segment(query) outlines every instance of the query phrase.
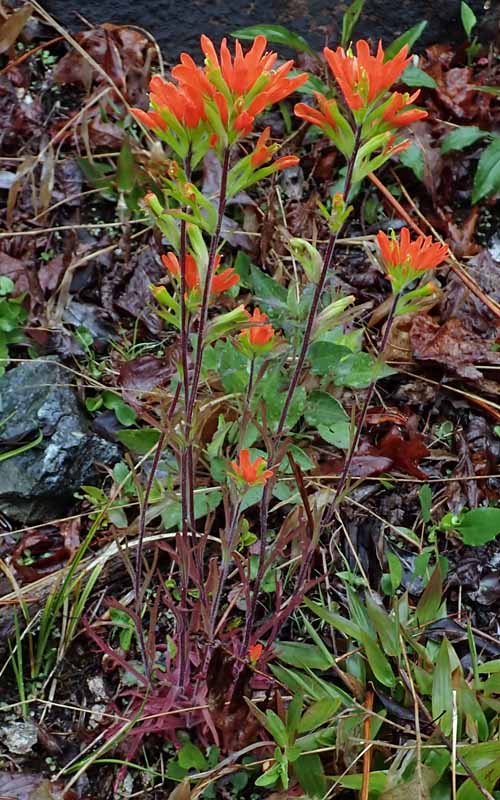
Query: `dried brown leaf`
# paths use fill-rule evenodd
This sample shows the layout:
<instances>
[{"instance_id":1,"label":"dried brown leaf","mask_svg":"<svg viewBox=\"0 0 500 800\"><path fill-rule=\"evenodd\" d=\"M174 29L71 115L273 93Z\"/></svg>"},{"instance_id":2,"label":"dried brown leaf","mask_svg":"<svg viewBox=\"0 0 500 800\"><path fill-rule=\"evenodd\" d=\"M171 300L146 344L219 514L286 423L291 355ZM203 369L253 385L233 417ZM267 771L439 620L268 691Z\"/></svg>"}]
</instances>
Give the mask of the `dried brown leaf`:
<instances>
[{"instance_id":1,"label":"dried brown leaf","mask_svg":"<svg viewBox=\"0 0 500 800\"><path fill-rule=\"evenodd\" d=\"M5 53L16 41L33 11L32 5L28 3L24 6L10 15L3 23L0 27L0 54Z\"/></svg>"}]
</instances>

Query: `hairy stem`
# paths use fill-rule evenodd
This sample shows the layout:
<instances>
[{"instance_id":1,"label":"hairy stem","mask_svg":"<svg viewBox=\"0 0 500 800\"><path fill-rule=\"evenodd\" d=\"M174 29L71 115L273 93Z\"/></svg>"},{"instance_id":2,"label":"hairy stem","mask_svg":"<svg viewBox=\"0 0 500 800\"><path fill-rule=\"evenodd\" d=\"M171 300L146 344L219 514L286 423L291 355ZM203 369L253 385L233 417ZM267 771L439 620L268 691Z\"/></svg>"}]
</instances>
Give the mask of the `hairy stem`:
<instances>
[{"instance_id":1,"label":"hairy stem","mask_svg":"<svg viewBox=\"0 0 500 800\"><path fill-rule=\"evenodd\" d=\"M378 378L376 369L374 376L369 384L360 415L356 427L354 435L347 454L342 472L331 504L325 522L331 521L345 488L351 469L353 460L357 450L375 388ZM379 364L383 364L383 355L388 342L397 307L400 297L400 293L394 294L392 303L387 320L380 347L379 360Z\"/></svg>"},{"instance_id":2,"label":"hairy stem","mask_svg":"<svg viewBox=\"0 0 500 800\"><path fill-rule=\"evenodd\" d=\"M231 559L231 554L233 550L238 530L238 526L240 518L241 501L238 501L234 507L230 524L227 536L227 541L222 554L222 567L216 594L212 606L210 618L210 635L213 640L218 614L226 581L228 576Z\"/></svg>"},{"instance_id":3,"label":"hairy stem","mask_svg":"<svg viewBox=\"0 0 500 800\"><path fill-rule=\"evenodd\" d=\"M285 428L287 416L298 384L301 377L303 368L311 340L314 325L318 312L322 293L330 270L334 252L340 230L330 234L319 279L315 289L308 315L302 344L292 377L290 382L276 432L273 438L272 451L269 455L269 464L273 464L278 446ZM243 647L248 646L255 617L257 600L264 574L267 526L270 498L270 485L268 481L264 487L260 508L260 544L258 568L253 590L251 606L247 616ZM355 162L361 143L361 128L357 127L355 134L355 140L352 153L348 161L343 194L344 203L347 203L351 189Z\"/></svg>"}]
</instances>

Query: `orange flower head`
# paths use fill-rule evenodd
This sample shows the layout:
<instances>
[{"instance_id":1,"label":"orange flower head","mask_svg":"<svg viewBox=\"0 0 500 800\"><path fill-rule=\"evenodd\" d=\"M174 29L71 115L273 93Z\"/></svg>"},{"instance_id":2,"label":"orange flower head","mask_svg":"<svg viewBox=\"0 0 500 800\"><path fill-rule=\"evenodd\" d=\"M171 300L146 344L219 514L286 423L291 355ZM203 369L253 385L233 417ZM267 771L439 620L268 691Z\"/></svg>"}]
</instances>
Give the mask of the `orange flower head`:
<instances>
[{"instance_id":1,"label":"orange flower head","mask_svg":"<svg viewBox=\"0 0 500 800\"><path fill-rule=\"evenodd\" d=\"M398 92L394 92L382 115L382 119L393 127L401 127L411 124L428 116L427 110L415 108L408 108L419 96L421 90L418 90L410 96L408 93L403 94Z\"/></svg>"},{"instance_id":2,"label":"orange flower head","mask_svg":"<svg viewBox=\"0 0 500 800\"><path fill-rule=\"evenodd\" d=\"M161 118L162 111L168 112L175 117L177 121L188 128L193 129L206 119L203 95L201 88L202 82L196 87L187 82L176 86L173 82L168 82L159 76L154 76L149 83L150 101L156 112ZM184 71L183 76L190 69L186 66L180 65ZM176 66L172 72L175 77Z\"/></svg>"},{"instance_id":3,"label":"orange flower head","mask_svg":"<svg viewBox=\"0 0 500 800\"><path fill-rule=\"evenodd\" d=\"M257 168L271 160L273 152L275 148L271 145L268 144L270 138L271 128L268 126L259 136L256 147L251 157L251 163L254 168Z\"/></svg>"},{"instance_id":4,"label":"orange flower head","mask_svg":"<svg viewBox=\"0 0 500 800\"><path fill-rule=\"evenodd\" d=\"M228 268L213 276L211 287L211 294L220 294L225 292L240 281L239 275L236 273L234 268Z\"/></svg>"},{"instance_id":5,"label":"orange flower head","mask_svg":"<svg viewBox=\"0 0 500 800\"><path fill-rule=\"evenodd\" d=\"M328 100L322 93L316 92L314 94L320 108L320 110L315 109L304 103L299 103L295 105L294 110L295 115L305 120L327 132L330 130L335 130L337 126L333 112L337 110L337 105L334 99Z\"/></svg>"},{"instance_id":6,"label":"orange flower head","mask_svg":"<svg viewBox=\"0 0 500 800\"><path fill-rule=\"evenodd\" d=\"M250 646L248 652L249 659L253 664L257 663L261 656L263 651L263 647L259 642L257 644Z\"/></svg>"},{"instance_id":7,"label":"orange flower head","mask_svg":"<svg viewBox=\"0 0 500 800\"><path fill-rule=\"evenodd\" d=\"M277 171L287 169L296 166L300 163L300 158L296 156L292 155L286 155L276 159L273 163L273 168Z\"/></svg>"},{"instance_id":8,"label":"orange flower head","mask_svg":"<svg viewBox=\"0 0 500 800\"><path fill-rule=\"evenodd\" d=\"M246 312L249 319L252 325L242 330L240 334L241 339L254 350L268 349L272 344L275 334L273 326L268 323L268 317L264 312L263 314L258 307L254 309L253 316Z\"/></svg>"},{"instance_id":9,"label":"orange flower head","mask_svg":"<svg viewBox=\"0 0 500 800\"><path fill-rule=\"evenodd\" d=\"M195 259L193 255L187 253L185 261L186 265L185 280L187 289L191 291L200 287L200 283L198 267ZM181 274L180 264L177 257L174 253L170 252L167 254L161 256L161 260L168 271L174 276L178 278Z\"/></svg>"},{"instance_id":10,"label":"orange flower head","mask_svg":"<svg viewBox=\"0 0 500 800\"><path fill-rule=\"evenodd\" d=\"M217 274L212 277L211 292L212 295L221 294L239 282L239 277L233 268L228 268ZM186 254L186 273L185 278L187 290L191 291L200 289L200 279L198 267L195 259L192 254ZM161 256L161 259L165 267L173 277L179 278L181 274L180 265L177 257L174 253L170 252ZM215 263L215 269L219 268L220 256L218 256Z\"/></svg>"},{"instance_id":11,"label":"orange flower head","mask_svg":"<svg viewBox=\"0 0 500 800\"><path fill-rule=\"evenodd\" d=\"M250 454L248 449L241 449L239 456L239 461L232 461L231 466L233 474L236 478L249 486L256 485L264 485L273 474L273 469L266 469L266 460L258 456L252 464L250 458Z\"/></svg>"},{"instance_id":12,"label":"orange flower head","mask_svg":"<svg viewBox=\"0 0 500 800\"><path fill-rule=\"evenodd\" d=\"M201 47L205 57L205 75L214 90L210 97L214 102L219 112L223 125L243 135L247 135L252 130L255 118L260 113L270 104L281 101L307 80L307 74L288 77L293 65L292 61L287 62L274 71L273 67L278 55L273 52L266 52L267 41L264 36L257 36L249 50L245 54L238 40L235 44L234 57L230 52L225 37L221 42L219 54L210 38L202 34Z\"/></svg>"},{"instance_id":13,"label":"orange flower head","mask_svg":"<svg viewBox=\"0 0 500 800\"><path fill-rule=\"evenodd\" d=\"M376 238L387 274L392 283L394 292L399 292L409 283L417 278L420 273L438 266L448 257L448 247L433 241L431 236L420 235L416 240L411 241L408 228L403 228L400 233L399 240L394 236L388 237L383 231L379 231Z\"/></svg>"},{"instance_id":14,"label":"orange flower head","mask_svg":"<svg viewBox=\"0 0 500 800\"><path fill-rule=\"evenodd\" d=\"M130 111L135 118L141 123L152 130L166 130L167 126L165 121L158 112L152 111L147 112L139 108L132 108Z\"/></svg>"},{"instance_id":15,"label":"orange flower head","mask_svg":"<svg viewBox=\"0 0 500 800\"><path fill-rule=\"evenodd\" d=\"M408 45L404 46L394 58L384 61L384 51L380 42L375 56L371 55L368 43L364 40L359 40L356 45L356 57L350 50L346 52L340 47L334 51L328 48L324 48L324 54L328 64L342 91L346 102L351 110L355 111L364 108L378 98L399 78L411 59L407 57Z\"/></svg>"}]
</instances>

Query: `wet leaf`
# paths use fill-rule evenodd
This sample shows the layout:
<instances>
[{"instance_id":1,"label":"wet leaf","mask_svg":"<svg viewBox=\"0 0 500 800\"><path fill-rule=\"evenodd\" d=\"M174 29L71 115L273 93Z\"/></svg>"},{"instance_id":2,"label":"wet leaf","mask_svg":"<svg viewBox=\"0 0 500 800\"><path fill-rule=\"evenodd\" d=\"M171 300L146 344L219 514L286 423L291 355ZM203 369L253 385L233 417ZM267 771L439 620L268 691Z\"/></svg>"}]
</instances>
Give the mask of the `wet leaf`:
<instances>
[{"instance_id":1,"label":"wet leaf","mask_svg":"<svg viewBox=\"0 0 500 800\"><path fill-rule=\"evenodd\" d=\"M397 55L404 45L407 44L409 49L411 49L417 40L418 40L428 24L426 20L422 20L421 22L413 26L398 37L385 49L385 60L386 62L391 59L396 55Z\"/></svg>"},{"instance_id":2,"label":"wet leaf","mask_svg":"<svg viewBox=\"0 0 500 800\"><path fill-rule=\"evenodd\" d=\"M343 14L342 23L341 46L346 49L349 46L353 30L363 9L365 0L354 0Z\"/></svg>"},{"instance_id":3,"label":"wet leaf","mask_svg":"<svg viewBox=\"0 0 500 800\"><path fill-rule=\"evenodd\" d=\"M477 170L475 175L472 198L472 202L476 203L485 197L492 196L500 192L500 135L493 140L483 152L480 158Z\"/></svg>"},{"instance_id":4,"label":"wet leaf","mask_svg":"<svg viewBox=\"0 0 500 800\"><path fill-rule=\"evenodd\" d=\"M462 513L459 523L454 526L461 534L464 544L471 546L480 546L495 539L500 533L500 508L488 507L481 507Z\"/></svg>"},{"instance_id":5,"label":"wet leaf","mask_svg":"<svg viewBox=\"0 0 500 800\"><path fill-rule=\"evenodd\" d=\"M473 144L480 139L488 135L488 132L482 130L476 126L472 125L470 126L463 126L456 128L442 139L441 144L441 152L443 155L455 150L462 150Z\"/></svg>"},{"instance_id":6,"label":"wet leaf","mask_svg":"<svg viewBox=\"0 0 500 800\"><path fill-rule=\"evenodd\" d=\"M417 619L420 625L430 622L436 619L442 602L443 584L441 569L439 561L435 567L426 588L420 598L416 610Z\"/></svg>"},{"instance_id":7,"label":"wet leaf","mask_svg":"<svg viewBox=\"0 0 500 800\"><path fill-rule=\"evenodd\" d=\"M445 735L451 734L452 720L452 693L454 688L452 677L452 673L449 650L451 646L445 637L441 644L433 676L432 697L432 716Z\"/></svg>"},{"instance_id":8,"label":"wet leaf","mask_svg":"<svg viewBox=\"0 0 500 800\"><path fill-rule=\"evenodd\" d=\"M231 35L243 40L252 40L259 35L265 36L269 43L280 44L289 47L300 52L306 52L313 55L314 51L303 37L283 26L271 24L259 24L235 30Z\"/></svg>"},{"instance_id":9,"label":"wet leaf","mask_svg":"<svg viewBox=\"0 0 500 800\"><path fill-rule=\"evenodd\" d=\"M33 12L33 7L28 3L20 9L9 15L5 21L0 25L0 54L4 53L16 42L19 35Z\"/></svg>"},{"instance_id":10,"label":"wet leaf","mask_svg":"<svg viewBox=\"0 0 500 800\"><path fill-rule=\"evenodd\" d=\"M431 317L427 314L419 314L414 317L410 331L410 340L414 358L421 361L431 361L444 366L462 377L472 380L476 380L482 377L481 372L476 368L475 364L500 365L500 353L492 351L493 340L481 338L467 330L459 319L451 318L442 327Z\"/></svg>"}]
</instances>

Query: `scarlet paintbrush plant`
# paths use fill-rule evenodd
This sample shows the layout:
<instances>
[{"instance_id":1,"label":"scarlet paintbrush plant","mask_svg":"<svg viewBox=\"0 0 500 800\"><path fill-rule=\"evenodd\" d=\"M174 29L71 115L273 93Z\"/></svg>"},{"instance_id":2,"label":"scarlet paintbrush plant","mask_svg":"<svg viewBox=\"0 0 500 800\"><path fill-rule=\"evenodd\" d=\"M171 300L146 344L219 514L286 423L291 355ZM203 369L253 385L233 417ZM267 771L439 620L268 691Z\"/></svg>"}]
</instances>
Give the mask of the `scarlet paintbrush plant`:
<instances>
[{"instance_id":1,"label":"scarlet paintbrush plant","mask_svg":"<svg viewBox=\"0 0 500 800\"><path fill-rule=\"evenodd\" d=\"M186 265L185 276L186 285L192 294L192 299L195 303L199 303L201 299L200 290L201 284L199 270L195 257L191 254L187 254L185 261ZM210 290L211 297L225 292L239 282L239 277L235 272L234 268L227 268L218 273L213 274ZM178 257L171 252L162 256L162 261L169 273L179 280L180 277L180 267ZM215 271L220 267L221 256L217 256L215 260Z\"/></svg>"},{"instance_id":2,"label":"scarlet paintbrush plant","mask_svg":"<svg viewBox=\"0 0 500 800\"><path fill-rule=\"evenodd\" d=\"M448 256L448 247L433 241L431 237L421 235L411 242L410 233L406 227L400 231L399 240L394 233L390 238L381 230L377 235L377 243L379 247L383 263L391 283L393 293L397 294L426 271L438 267Z\"/></svg>"},{"instance_id":3,"label":"scarlet paintbrush plant","mask_svg":"<svg viewBox=\"0 0 500 800\"><path fill-rule=\"evenodd\" d=\"M271 350L275 342L276 333L273 327L269 322L269 317L258 308L254 309L252 316L249 312L246 312L249 321L249 325L242 330L240 334L240 347L242 351L251 356L262 354Z\"/></svg>"},{"instance_id":4,"label":"scarlet paintbrush plant","mask_svg":"<svg viewBox=\"0 0 500 800\"><path fill-rule=\"evenodd\" d=\"M266 469L266 461L263 457L258 457L252 462L250 458L250 454L248 449L241 449L238 461L232 461L231 466L232 474L242 485L251 486L259 484L264 485L270 477L274 474L272 469Z\"/></svg>"},{"instance_id":5,"label":"scarlet paintbrush plant","mask_svg":"<svg viewBox=\"0 0 500 800\"><path fill-rule=\"evenodd\" d=\"M396 143L394 137L395 130L426 117L428 112L412 107L412 103L419 97L419 91L412 94L387 93L391 86L399 78L410 60L407 56L408 49L405 45L394 58L387 60L380 42L375 56L371 55L367 42L361 39L356 46L356 55L350 50L339 48L335 51L325 47L324 55L342 93L351 118L350 122L340 110L336 101L316 92L315 96L319 110L300 102L295 107L296 115L321 128L347 159L355 148L359 150L353 166L352 179L358 183L367 173L376 170L391 157L409 146L409 141Z\"/></svg>"},{"instance_id":6,"label":"scarlet paintbrush plant","mask_svg":"<svg viewBox=\"0 0 500 800\"><path fill-rule=\"evenodd\" d=\"M201 36L201 44L206 64L200 68L187 53L181 54L180 63L171 70L175 83L156 75L150 82L150 103L153 110L132 109L132 113L143 124L150 128L183 159L190 152L197 162L210 146L220 149L247 135L253 130L255 119L267 106L285 99L307 80L307 74L289 76L294 63L290 60L273 70L278 54L266 51L267 41L263 36L257 36L249 51L244 55L240 42L236 41L234 57L230 52L225 38L221 43L219 56L212 41L207 36Z\"/></svg>"}]
</instances>

